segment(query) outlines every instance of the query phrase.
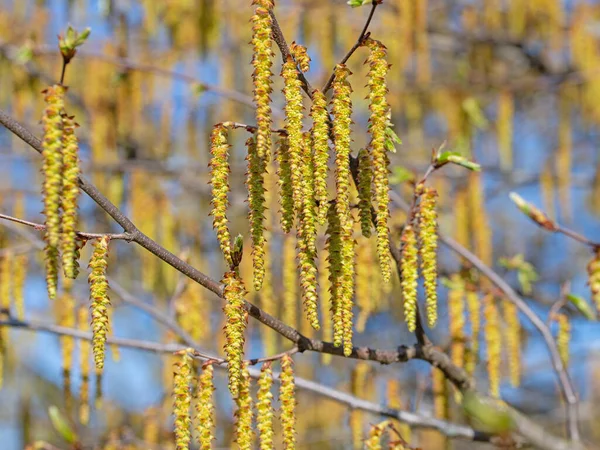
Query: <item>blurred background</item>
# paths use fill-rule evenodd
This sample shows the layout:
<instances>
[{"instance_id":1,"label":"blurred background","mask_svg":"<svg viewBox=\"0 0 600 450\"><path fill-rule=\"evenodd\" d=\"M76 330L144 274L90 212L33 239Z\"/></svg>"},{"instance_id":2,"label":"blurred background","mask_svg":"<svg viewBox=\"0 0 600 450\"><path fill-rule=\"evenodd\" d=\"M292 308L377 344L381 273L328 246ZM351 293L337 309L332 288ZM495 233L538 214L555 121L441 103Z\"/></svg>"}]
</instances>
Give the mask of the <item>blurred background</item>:
<instances>
[{"instance_id":1,"label":"blurred background","mask_svg":"<svg viewBox=\"0 0 600 450\"><path fill-rule=\"evenodd\" d=\"M592 239L600 240L600 155L598 148L600 113L600 4L590 0L386 0L378 8L369 31L386 45L391 66L388 86L394 129L403 142L391 156L393 189L410 200L412 189L407 180L425 173L432 150L447 140L447 147L469 156L483 166L481 174L445 167L429 181L439 191L440 230L456 239L505 276L545 321L565 282L573 293L590 300L586 268L592 254L588 248L561 235L543 231L521 214L507 196L513 190L560 222ZM77 118L83 172L149 236L218 280L225 269L209 218L208 137L213 123L229 120L253 125L250 0L35 0L1 0L0 5L0 106L40 137L44 87L58 82L62 63L56 40L69 24L80 30L89 26L93 33L66 70L67 110ZM48 420L48 407L55 405L73 424L84 445L95 448L172 448L170 384L172 357L130 349L111 354L105 370L102 408L92 408L89 423L82 423L78 398L81 382L78 352L73 352L72 399L65 395L60 341L56 335L11 328L0 397L0 448L14 450L40 439L68 449ZM111 242L109 272L113 280L114 336L175 343L174 335L146 313L122 300L129 294L175 318L209 352L222 354L222 313L216 296L184 281L176 271L133 244ZM417 361L390 367L304 353L294 358L298 375L376 402L428 415L435 414L430 365ZM323 86L336 63L356 41L371 7L351 8L343 1L278 0L275 11L287 39L306 45L313 64L307 76L314 86ZM564 409L545 345L536 330L523 318L520 333L523 371L520 386L512 386L503 362L502 398L557 434L564 434ZM359 251L366 280L356 313L363 322L354 343L384 349L415 343L404 324L397 277L386 287L372 273L365 275L374 258L369 244ZM0 211L41 223L41 157L2 127L0 131ZM351 449L353 433L381 420L309 393L298 392L298 448ZM586 439L600 443L600 330L597 324L567 310L572 326L570 373L581 398L581 429ZM38 231L0 223L1 242L10 254L26 255L25 318L61 324L67 305L47 300ZM286 240L276 226L271 231L270 257L273 293L253 292L248 244L242 272L250 293L248 298L307 334L313 334L298 310L282 309ZM245 177L245 131L232 133L230 217L232 232L248 235ZM354 94L354 154L367 143L366 50L359 49L349 63ZM232 406L221 374L216 394L218 408L216 448L229 448L233 423ZM82 195L80 229L91 232L122 232L90 199ZM251 322L247 356L258 357L290 346ZM530 263L539 276L530 291L500 259L518 256ZM445 303L447 288L440 287L441 323L428 333L435 344L446 349L452 346ZM440 246L440 275L475 277L452 252ZM280 56L276 51L273 94L274 126L283 127ZM427 450L453 446L434 431L414 431L410 442ZM479 389L487 391L486 347L483 338L475 374ZM84 306L88 297L85 269L74 287L77 301ZM465 421L450 388L448 420ZM391 215L395 240L406 216L399 210ZM456 441L453 448L488 448L485 444ZM269 219L276 223L277 199L272 197ZM82 268L90 255L89 245L82 252Z\"/></svg>"}]
</instances>

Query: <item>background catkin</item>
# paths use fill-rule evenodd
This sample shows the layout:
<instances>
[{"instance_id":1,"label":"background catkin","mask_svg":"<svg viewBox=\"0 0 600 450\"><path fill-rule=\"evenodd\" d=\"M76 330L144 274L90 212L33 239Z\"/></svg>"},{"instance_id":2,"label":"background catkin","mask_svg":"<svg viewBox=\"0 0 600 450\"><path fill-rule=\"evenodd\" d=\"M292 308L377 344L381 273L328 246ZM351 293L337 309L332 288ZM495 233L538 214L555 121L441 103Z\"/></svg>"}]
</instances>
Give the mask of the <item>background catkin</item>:
<instances>
[{"instance_id":1,"label":"background catkin","mask_svg":"<svg viewBox=\"0 0 600 450\"><path fill-rule=\"evenodd\" d=\"M224 307L224 312L227 319L224 330L226 338L225 351L227 356L229 379L229 389L233 397L237 397L242 376L242 364L244 353L245 335L245 331L247 323L248 315L244 307L244 297L246 291L243 283L235 271L228 271L224 276L222 283L224 287L223 295L227 303Z\"/></svg>"},{"instance_id":2,"label":"background catkin","mask_svg":"<svg viewBox=\"0 0 600 450\"><path fill-rule=\"evenodd\" d=\"M227 127L223 124L218 124L213 127L211 135L211 151L212 157L210 162L212 193L212 209L210 214L213 216L213 228L215 229L218 241L226 263L230 266L232 265L231 250L231 238L226 214L229 204L228 200L229 184L229 148Z\"/></svg>"},{"instance_id":3,"label":"background catkin","mask_svg":"<svg viewBox=\"0 0 600 450\"><path fill-rule=\"evenodd\" d=\"M569 350L571 335L571 326L568 315L560 313L556 315L556 320L558 324L557 341L557 346L559 354L564 366L567 367L569 366Z\"/></svg>"},{"instance_id":4,"label":"background catkin","mask_svg":"<svg viewBox=\"0 0 600 450\"><path fill-rule=\"evenodd\" d=\"M508 358L508 364L511 386L518 387L520 383L522 369L521 364L521 328L518 315L518 309L516 305L505 298L502 303L503 316L505 324L505 333L506 350Z\"/></svg>"},{"instance_id":5,"label":"background catkin","mask_svg":"<svg viewBox=\"0 0 600 450\"><path fill-rule=\"evenodd\" d=\"M592 259L589 263L587 267L588 275L588 282L592 294L592 298L596 306L597 311L600 312L600 249L598 249Z\"/></svg>"},{"instance_id":6,"label":"background catkin","mask_svg":"<svg viewBox=\"0 0 600 450\"><path fill-rule=\"evenodd\" d=\"M362 235L367 238L371 237L372 219L372 207L371 203L372 191L372 180L373 176L371 156L369 151L366 147L359 151L358 158L358 190L359 204L358 202L360 220Z\"/></svg>"},{"instance_id":7,"label":"background catkin","mask_svg":"<svg viewBox=\"0 0 600 450\"><path fill-rule=\"evenodd\" d=\"M75 134L75 129L77 125L74 121L72 116L63 114L62 118L63 132L63 187L61 201L61 205L63 213L61 225L62 229L61 243L62 261L64 273L67 278L76 278L78 271L78 267L77 260L78 256L76 234L78 207L78 198L79 194L78 179L80 171L78 153L79 153L78 140Z\"/></svg>"},{"instance_id":8,"label":"background catkin","mask_svg":"<svg viewBox=\"0 0 600 450\"><path fill-rule=\"evenodd\" d=\"M484 331L487 350L487 366L489 382L489 391L491 396L499 398L500 394L500 383L501 353L502 345L499 316L494 297L488 294L484 299L484 309L483 311L485 320Z\"/></svg>"},{"instance_id":9,"label":"background catkin","mask_svg":"<svg viewBox=\"0 0 600 450\"><path fill-rule=\"evenodd\" d=\"M91 270L88 280L90 287L90 299L91 325L93 333L93 349L96 368L101 371L104 366L106 340L110 329L108 308L110 307L110 300L108 296L108 282L106 276L108 247L109 243L109 237L105 236L95 241L94 246L94 250L89 263L89 267Z\"/></svg>"},{"instance_id":10,"label":"background catkin","mask_svg":"<svg viewBox=\"0 0 600 450\"><path fill-rule=\"evenodd\" d=\"M281 361L280 386L279 396L280 406L280 416L283 438L284 449L291 450L295 448L296 438L296 432L295 428L296 424L295 407L296 407L294 375L293 370L293 359L288 355L284 355Z\"/></svg>"},{"instance_id":11,"label":"background catkin","mask_svg":"<svg viewBox=\"0 0 600 450\"><path fill-rule=\"evenodd\" d=\"M257 138L257 153L262 158L268 158L271 146L271 126L272 120L270 95L272 91L271 84L272 74L271 70L273 57L271 37L272 29L272 20L269 13L273 6L273 0L252 0L256 6L255 13L252 17L252 35L253 55L252 62L254 69L253 74L254 92L254 102L256 106Z\"/></svg>"}]
</instances>

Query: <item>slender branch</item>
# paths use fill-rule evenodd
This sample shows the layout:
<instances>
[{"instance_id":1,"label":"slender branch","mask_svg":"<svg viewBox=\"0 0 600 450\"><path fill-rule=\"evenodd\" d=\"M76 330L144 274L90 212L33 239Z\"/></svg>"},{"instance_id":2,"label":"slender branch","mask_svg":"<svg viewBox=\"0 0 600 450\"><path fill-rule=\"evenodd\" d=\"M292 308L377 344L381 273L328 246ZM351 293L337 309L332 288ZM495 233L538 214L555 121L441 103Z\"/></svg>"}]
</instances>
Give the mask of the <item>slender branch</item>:
<instances>
[{"instance_id":1,"label":"slender branch","mask_svg":"<svg viewBox=\"0 0 600 450\"><path fill-rule=\"evenodd\" d=\"M575 231L561 225L557 224L558 229L555 231L565 235L581 243L590 247L594 250L600 249L600 242L594 241L580 234Z\"/></svg>"},{"instance_id":2,"label":"slender branch","mask_svg":"<svg viewBox=\"0 0 600 450\"><path fill-rule=\"evenodd\" d=\"M345 64L350 58L357 49L362 45L364 41L367 36L367 32L377 7L380 3L380 1L374 1L366 22L356 42L340 62L340 64ZM335 78L335 74L336 73L332 72L328 80L322 89L322 91L324 94L328 92L332 85Z\"/></svg>"}]
</instances>

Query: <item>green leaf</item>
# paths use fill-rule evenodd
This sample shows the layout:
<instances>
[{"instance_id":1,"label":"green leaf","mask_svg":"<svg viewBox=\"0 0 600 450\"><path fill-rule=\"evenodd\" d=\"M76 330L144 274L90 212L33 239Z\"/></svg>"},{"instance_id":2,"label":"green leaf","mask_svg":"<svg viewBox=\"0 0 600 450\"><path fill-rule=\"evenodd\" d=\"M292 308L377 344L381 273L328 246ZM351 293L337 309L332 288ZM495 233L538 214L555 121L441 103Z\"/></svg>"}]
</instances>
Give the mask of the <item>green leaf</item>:
<instances>
[{"instance_id":1,"label":"green leaf","mask_svg":"<svg viewBox=\"0 0 600 450\"><path fill-rule=\"evenodd\" d=\"M414 173L405 167L401 166L394 166L392 173L390 177L390 183L393 185L397 185L402 184L408 181L411 181L415 179Z\"/></svg>"},{"instance_id":2,"label":"green leaf","mask_svg":"<svg viewBox=\"0 0 600 450\"><path fill-rule=\"evenodd\" d=\"M479 172L481 169L480 165L469 160L463 156L459 153L454 151L444 151L439 154L436 159L435 164L441 166L450 163L458 165L473 171Z\"/></svg>"},{"instance_id":3,"label":"green leaf","mask_svg":"<svg viewBox=\"0 0 600 450\"><path fill-rule=\"evenodd\" d=\"M353 7L353 8L362 6L364 5L373 3L373 0L350 0L346 3L350 6Z\"/></svg>"},{"instance_id":4,"label":"green leaf","mask_svg":"<svg viewBox=\"0 0 600 450\"><path fill-rule=\"evenodd\" d=\"M243 236L240 234L238 234L235 239L233 244L232 253L232 258L233 264L232 271L238 268L242 260L243 254Z\"/></svg>"},{"instance_id":5,"label":"green leaf","mask_svg":"<svg viewBox=\"0 0 600 450\"><path fill-rule=\"evenodd\" d=\"M576 308L581 314L589 320L596 321L597 319L596 314L589 303L582 297L574 294L567 294L566 297Z\"/></svg>"},{"instance_id":6,"label":"green leaf","mask_svg":"<svg viewBox=\"0 0 600 450\"><path fill-rule=\"evenodd\" d=\"M483 397L479 394L473 391L468 391L464 393L462 405L465 413L471 420L474 427L495 434L500 434L509 432L513 430L515 425L513 420L507 407L502 401L493 399L488 397Z\"/></svg>"},{"instance_id":7,"label":"green leaf","mask_svg":"<svg viewBox=\"0 0 600 450\"><path fill-rule=\"evenodd\" d=\"M473 97L469 97L463 101L462 106L463 111L466 113L471 123L477 128L483 130L489 127L489 122L485 116L483 112L477 99Z\"/></svg>"},{"instance_id":8,"label":"green leaf","mask_svg":"<svg viewBox=\"0 0 600 450\"><path fill-rule=\"evenodd\" d=\"M70 425L67 420L62 414L57 407L53 405L49 407L48 412L50 420L54 428L61 436L64 440L70 444L74 444L78 441L77 436L75 432Z\"/></svg>"}]
</instances>

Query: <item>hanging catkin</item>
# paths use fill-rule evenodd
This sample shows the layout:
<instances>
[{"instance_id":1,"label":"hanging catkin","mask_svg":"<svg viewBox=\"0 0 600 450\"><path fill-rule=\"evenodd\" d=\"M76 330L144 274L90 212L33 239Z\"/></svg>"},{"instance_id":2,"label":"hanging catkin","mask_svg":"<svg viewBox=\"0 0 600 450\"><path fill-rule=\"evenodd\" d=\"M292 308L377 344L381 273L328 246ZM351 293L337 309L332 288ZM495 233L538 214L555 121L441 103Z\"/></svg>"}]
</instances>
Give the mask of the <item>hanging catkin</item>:
<instances>
[{"instance_id":1,"label":"hanging catkin","mask_svg":"<svg viewBox=\"0 0 600 450\"><path fill-rule=\"evenodd\" d=\"M229 377L229 389L233 397L237 397L242 376L242 364L244 353L245 336L248 314L244 308L244 297L246 291L243 283L235 271L230 271L225 273L223 280L221 282L224 286L223 295L227 303L224 307L224 311L227 321L224 328L226 339L225 350L227 358Z\"/></svg>"},{"instance_id":2,"label":"hanging catkin","mask_svg":"<svg viewBox=\"0 0 600 450\"><path fill-rule=\"evenodd\" d=\"M240 450L248 450L252 449L254 434L252 427L252 420L253 416L251 395L250 390L250 376L248 372L248 362L243 362L241 369L241 376L239 384L239 392L236 398L237 409L235 413L236 419L236 436L235 440Z\"/></svg>"},{"instance_id":3,"label":"hanging catkin","mask_svg":"<svg viewBox=\"0 0 600 450\"><path fill-rule=\"evenodd\" d=\"M214 372L213 364L204 364L203 369L198 381L196 405L196 421L197 425L196 429L198 438L199 448L202 450L210 450L212 446L212 442L215 438L214 433L214 413L213 392L215 389L213 380Z\"/></svg>"},{"instance_id":4,"label":"hanging catkin","mask_svg":"<svg viewBox=\"0 0 600 450\"><path fill-rule=\"evenodd\" d=\"M372 184L373 174L371 156L369 151L366 147L359 151L358 158L358 181L359 213L362 235L367 238L371 237L372 217L372 207L371 203L372 191Z\"/></svg>"},{"instance_id":5,"label":"hanging catkin","mask_svg":"<svg viewBox=\"0 0 600 450\"><path fill-rule=\"evenodd\" d=\"M86 426L89 421L90 411L89 401L90 371L90 361L92 353L92 347L89 341L85 339L79 339L80 356L80 372L81 380L79 392L79 419L81 424ZM85 306L81 306L78 310L78 318L77 316L78 328L80 331L89 332L88 317L88 311Z\"/></svg>"},{"instance_id":6,"label":"hanging catkin","mask_svg":"<svg viewBox=\"0 0 600 450\"><path fill-rule=\"evenodd\" d=\"M76 278L78 271L78 244L76 240L76 232L78 208L77 200L79 195L78 178L80 173L78 156L79 150L78 140L75 134L75 129L78 125L74 122L73 117L63 114L62 118L63 132L63 187L61 201L61 205L63 213L61 225L62 229L61 243L62 261L64 273L67 278Z\"/></svg>"},{"instance_id":7,"label":"hanging catkin","mask_svg":"<svg viewBox=\"0 0 600 450\"><path fill-rule=\"evenodd\" d=\"M191 439L191 424L190 409L192 397L191 392L192 371L193 369L192 365L193 361L187 349L180 356L174 365L173 390L173 409L176 446L177 450L188 450Z\"/></svg>"},{"instance_id":8,"label":"hanging catkin","mask_svg":"<svg viewBox=\"0 0 600 450\"><path fill-rule=\"evenodd\" d=\"M407 225L404 229L402 235L402 259L401 263L402 283L401 281L404 306L404 314L409 332L414 332L416 328L417 302L418 258L417 242L414 229L411 225Z\"/></svg>"},{"instance_id":9,"label":"hanging catkin","mask_svg":"<svg viewBox=\"0 0 600 450\"><path fill-rule=\"evenodd\" d=\"M571 326L569 318L566 314L560 313L556 315L556 320L558 324L558 329L556 341L557 343L558 352L564 366L567 367L569 366L569 348L571 336Z\"/></svg>"},{"instance_id":10,"label":"hanging catkin","mask_svg":"<svg viewBox=\"0 0 600 450\"><path fill-rule=\"evenodd\" d=\"M464 304L465 288L463 279L459 275L454 275L451 280L448 293L448 305L449 327L451 342L451 357L454 364L459 367L463 367L465 363L465 317Z\"/></svg>"},{"instance_id":11,"label":"hanging catkin","mask_svg":"<svg viewBox=\"0 0 600 450\"><path fill-rule=\"evenodd\" d=\"M342 345L344 336L343 313L341 301L341 297L343 289L342 266L342 246L340 220L336 212L335 202L330 205L327 217L328 221L326 247L329 275L331 299L331 307L333 326L333 340L334 346L338 347Z\"/></svg>"},{"instance_id":12,"label":"hanging catkin","mask_svg":"<svg viewBox=\"0 0 600 450\"><path fill-rule=\"evenodd\" d=\"M503 315L505 326L505 336L506 348L508 359L509 378L513 387L519 387L521 378L521 329L518 314L518 309L516 305L508 300L504 299L502 303Z\"/></svg>"},{"instance_id":13,"label":"hanging catkin","mask_svg":"<svg viewBox=\"0 0 600 450\"><path fill-rule=\"evenodd\" d=\"M266 168L265 160L258 155L255 138L251 137L246 141L248 166L247 173L247 180L249 212L250 232L252 240L253 274L254 287L257 292L261 289L265 273L265 246L264 213L266 209L265 202L265 194L264 175Z\"/></svg>"},{"instance_id":14,"label":"hanging catkin","mask_svg":"<svg viewBox=\"0 0 600 450\"><path fill-rule=\"evenodd\" d=\"M483 300L484 306L483 312L485 320L484 329L484 333L487 350L487 366L489 382L489 391L491 396L498 398L500 395L500 383L501 353L502 345L499 316L495 301L493 296L488 294Z\"/></svg>"},{"instance_id":15,"label":"hanging catkin","mask_svg":"<svg viewBox=\"0 0 600 450\"><path fill-rule=\"evenodd\" d=\"M328 144L329 134L327 104L325 95L317 89L313 91L313 101L310 113L313 123L311 130L312 143L314 152L313 156L314 174L314 190L315 200L318 206L317 219L320 225L325 224L328 207L328 196L327 187L328 169L329 149Z\"/></svg>"},{"instance_id":16,"label":"hanging catkin","mask_svg":"<svg viewBox=\"0 0 600 450\"><path fill-rule=\"evenodd\" d=\"M296 442L296 422L295 409L296 405L294 376L293 367L293 361L289 355L285 355L281 360L280 387L279 395L280 407L280 416L283 438L283 442L285 450L294 450Z\"/></svg>"},{"instance_id":17,"label":"hanging catkin","mask_svg":"<svg viewBox=\"0 0 600 450\"><path fill-rule=\"evenodd\" d=\"M210 214L213 216L213 224L225 261L228 266L232 266L231 249L231 238L226 214L228 206L229 178L230 169L228 160L229 156L228 132L226 126L222 123L214 126L211 135L211 151L212 157L210 163L211 172L212 198L211 202L213 206Z\"/></svg>"},{"instance_id":18,"label":"hanging catkin","mask_svg":"<svg viewBox=\"0 0 600 450\"><path fill-rule=\"evenodd\" d=\"M256 5L255 13L252 17L252 36L253 54L252 63L254 67L253 75L254 91L254 100L256 107L256 120L258 128L257 135L257 151L260 158L268 158L271 146L271 126L272 120L270 95L272 91L271 85L273 52L271 48L272 20L270 14L273 4L273 0L253 0L253 4Z\"/></svg>"},{"instance_id":19,"label":"hanging catkin","mask_svg":"<svg viewBox=\"0 0 600 450\"><path fill-rule=\"evenodd\" d=\"M46 106L42 120L44 128L44 135L42 143L42 147L44 182L43 186L44 200L44 210L46 230L45 237L46 242L45 253L47 290L50 299L55 299L57 290L59 249L61 235L60 230L60 208L63 179L62 173L63 169L62 143L63 125L61 115L64 109L64 101L65 87L58 85L54 85L44 90Z\"/></svg>"},{"instance_id":20,"label":"hanging catkin","mask_svg":"<svg viewBox=\"0 0 600 450\"><path fill-rule=\"evenodd\" d=\"M279 193L281 209L281 224L283 232L288 234L293 226L294 218L294 205L292 181L292 169L290 159L290 151L288 138L280 137L279 144L277 152Z\"/></svg>"},{"instance_id":21,"label":"hanging catkin","mask_svg":"<svg viewBox=\"0 0 600 450\"><path fill-rule=\"evenodd\" d=\"M425 188L421 196L418 215L419 221L419 231L421 266L421 271L424 279L424 283L426 298L426 308L428 323L429 327L435 327L437 320L437 243L438 238L437 231L437 214L436 210L437 196L436 191L430 188Z\"/></svg>"},{"instance_id":22,"label":"hanging catkin","mask_svg":"<svg viewBox=\"0 0 600 450\"><path fill-rule=\"evenodd\" d=\"M257 428L259 432L260 446L260 450L269 450L273 448L273 440L274 436L273 423L273 413L272 402L273 396L271 389L273 382L273 376L270 362L267 362L262 365L261 372L258 382L259 390L258 388L256 405L257 413Z\"/></svg>"},{"instance_id":23,"label":"hanging catkin","mask_svg":"<svg viewBox=\"0 0 600 450\"><path fill-rule=\"evenodd\" d=\"M364 44L369 47L370 53L366 62L370 68L368 73L369 107L371 114L369 121L369 132L371 136L370 150L372 155L373 173L374 197L376 204L376 225L379 261L384 279L387 283L391 277L391 259L389 249L389 232L388 228L389 208L389 187L388 170L389 161L385 144L388 121L389 106L386 98L387 94L386 76L389 68L386 58L386 48L381 42L368 38Z\"/></svg>"},{"instance_id":24,"label":"hanging catkin","mask_svg":"<svg viewBox=\"0 0 600 450\"><path fill-rule=\"evenodd\" d=\"M93 333L93 349L95 362L97 370L102 371L104 366L106 338L110 330L108 311L110 304L110 300L108 296L108 282L106 276L109 236L104 236L94 242L94 250L88 266L91 270L88 280L90 288L90 299L91 325Z\"/></svg>"}]
</instances>

